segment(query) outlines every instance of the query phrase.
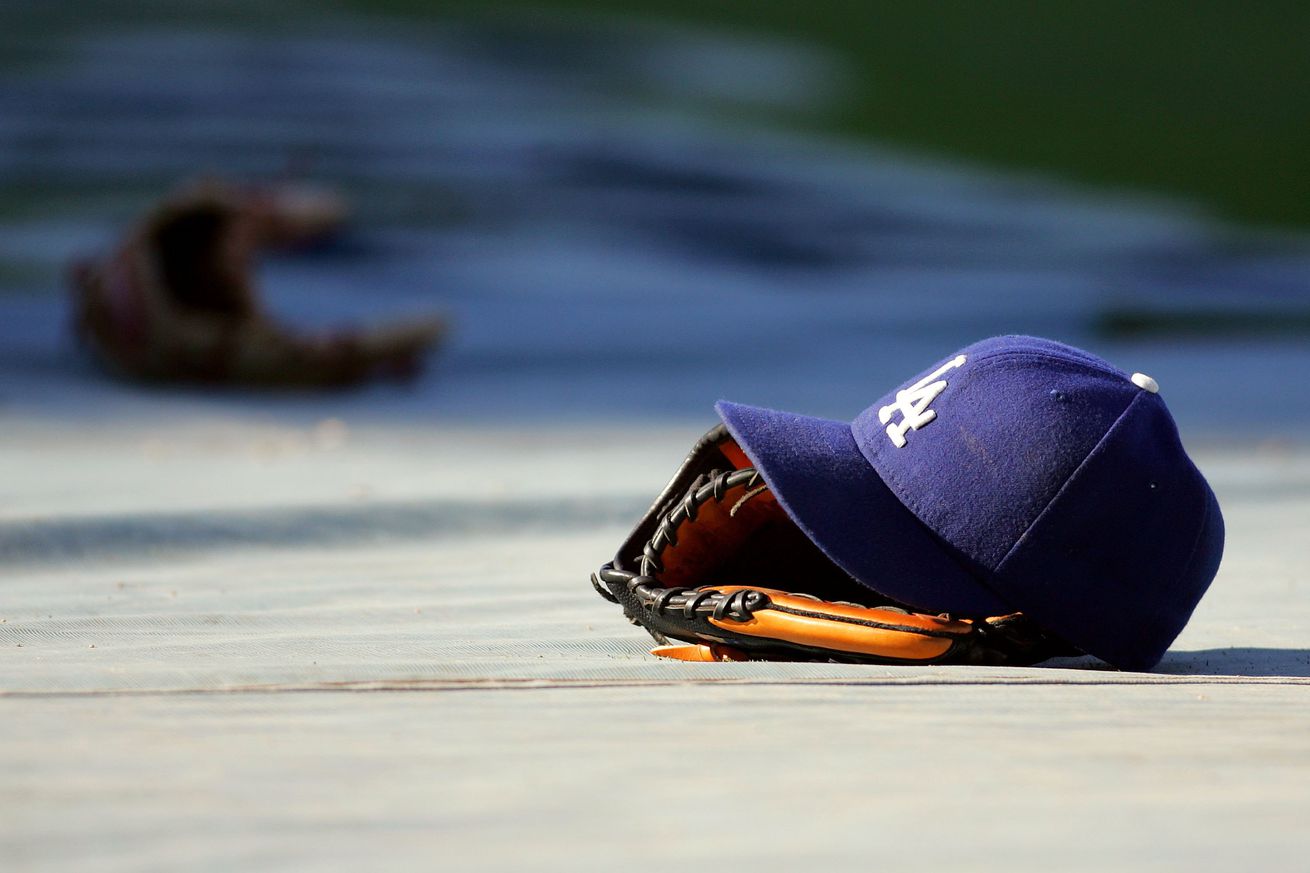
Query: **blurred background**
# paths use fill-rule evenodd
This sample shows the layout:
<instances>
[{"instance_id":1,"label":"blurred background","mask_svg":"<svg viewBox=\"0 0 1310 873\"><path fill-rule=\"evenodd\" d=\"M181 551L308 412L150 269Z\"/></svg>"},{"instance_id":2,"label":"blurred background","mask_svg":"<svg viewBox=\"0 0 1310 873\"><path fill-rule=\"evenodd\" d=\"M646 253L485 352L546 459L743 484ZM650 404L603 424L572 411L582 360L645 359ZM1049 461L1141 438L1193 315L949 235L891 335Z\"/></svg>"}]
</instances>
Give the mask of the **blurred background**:
<instances>
[{"instance_id":1,"label":"blurred background","mask_svg":"<svg viewBox=\"0 0 1310 873\"><path fill-rule=\"evenodd\" d=\"M1310 395L1273 376L1310 365L1310 253L1302 230L1310 219L1310 7L1285 1L1240 8L1228 4L856 3L825 0L804 5L576 0L530 3L360 2L86 2L63 4L8 2L0 6L0 411L111 417L198 403L203 410L277 409L279 415L481 419L628 415L708 419L717 396L848 418L910 372L984 334L1028 331L1091 347L1126 368L1155 374L1179 417L1217 432L1249 426L1234 402L1293 430L1310 420ZM454 327L420 381L329 398L142 391L103 377L71 341L65 297L70 258L110 250L160 196L201 175L259 184L290 178L331 186L350 202L350 224L328 245L262 260L257 281L277 318L304 330L440 310Z\"/></svg>"}]
</instances>

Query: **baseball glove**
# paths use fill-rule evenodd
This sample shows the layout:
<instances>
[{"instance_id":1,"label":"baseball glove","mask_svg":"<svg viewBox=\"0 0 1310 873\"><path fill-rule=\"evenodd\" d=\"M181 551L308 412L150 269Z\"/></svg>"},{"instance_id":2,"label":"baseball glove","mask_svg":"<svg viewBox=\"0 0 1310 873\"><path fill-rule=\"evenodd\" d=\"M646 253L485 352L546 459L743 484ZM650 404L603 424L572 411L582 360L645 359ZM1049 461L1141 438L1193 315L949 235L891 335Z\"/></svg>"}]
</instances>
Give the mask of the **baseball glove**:
<instances>
[{"instance_id":1,"label":"baseball glove","mask_svg":"<svg viewBox=\"0 0 1310 873\"><path fill-rule=\"evenodd\" d=\"M344 328L325 333L299 332L272 317L263 307L254 278L254 258L261 249L308 244L332 232L344 218L344 204L331 195L300 186L249 188L205 181L166 199L148 214L113 253L76 262L71 273L75 332L97 361L112 372L138 381L224 383L258 387L327 388L347 386L378 376L408 378L418 373L423 352L442 337L445 327L441 317L417 318L391 325Z\"/></svg>"},{"instance_id":2,"label":"baseball glove","mask_svg":"<svg viewBox=\"0 0 1310 873\"><path fill-rule=\"evenodd\" d=\"M629 620L644 627L661 644L652 654L688 661L780 660L899 664L959 664L1026 665L1075 651L1019 613L995 617L960 618L914 612L853 579L825 555L790 518L722 424L699 440L678 472L610 562L592 575L592 584L603 597L622 606Z\"/></svg>"}]
</instances>

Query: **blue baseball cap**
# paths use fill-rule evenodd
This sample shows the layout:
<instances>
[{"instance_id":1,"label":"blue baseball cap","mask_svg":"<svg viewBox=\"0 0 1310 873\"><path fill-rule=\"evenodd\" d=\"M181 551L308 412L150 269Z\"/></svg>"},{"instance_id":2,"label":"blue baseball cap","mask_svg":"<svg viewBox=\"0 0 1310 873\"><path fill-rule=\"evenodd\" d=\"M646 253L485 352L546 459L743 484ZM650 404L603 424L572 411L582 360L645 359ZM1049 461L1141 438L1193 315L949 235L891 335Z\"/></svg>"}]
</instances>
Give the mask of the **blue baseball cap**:
<instances>
[{"instance_id":1,"label":"blue baseball cap","mask_svg":"<svg viewBox=\"0 0 1310 873\"><path fill-rule=\"evenodd\" d=\"M720 401L715 409L791 518L828 557L872 590L920 610L974 618L1023 612L1051 633L1123 670L1149 670L1184 627L1217 571L1225 542L1222 515L1212 491L1181 445L1176 426L1152 378L1119 370L1093 354L1047 339L1005 335L978 342L924 370L847 423Z\"/></svg>"}]
</instances>

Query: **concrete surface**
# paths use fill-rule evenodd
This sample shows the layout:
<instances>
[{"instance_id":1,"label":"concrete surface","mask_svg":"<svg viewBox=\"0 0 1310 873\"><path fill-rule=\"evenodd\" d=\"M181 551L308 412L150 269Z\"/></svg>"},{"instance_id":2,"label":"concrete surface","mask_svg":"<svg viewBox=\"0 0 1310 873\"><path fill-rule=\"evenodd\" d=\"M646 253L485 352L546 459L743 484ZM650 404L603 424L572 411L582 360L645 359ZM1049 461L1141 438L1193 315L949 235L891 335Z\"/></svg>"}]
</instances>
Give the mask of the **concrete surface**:
<instances>
[{"instance_id":1,"label":"concrete surface","mask_svg":"<svg viewBox=\"0 0 1310 873\"><path fill-rule=\"evenodd\" d=\"M339 433L327 444L310 431L231 424L201 432L165 427L72 436L63 425L0 436L0 479L24 484L0 526L5 573L0 643L1 765L9 775L0 831L8 869L248 869L651 870L689 864L735 869L852 868L931 861L969 869L1229 870L1244 863L1295 871L1310 843L1303 821L1310 804L1310 610L1307 593L1310 452L1205 451L1200 458L1227 512L1231 545L1219 580L1157 674L1120 674L1083 659L1026 669L667 663L646 655L647 638L590 590L586 574L613 549L692 432L547 429L534 451L513 453L516 433L465 428ZM487 489L469 471L487 471Z\"/></svg>"}]
</instances>

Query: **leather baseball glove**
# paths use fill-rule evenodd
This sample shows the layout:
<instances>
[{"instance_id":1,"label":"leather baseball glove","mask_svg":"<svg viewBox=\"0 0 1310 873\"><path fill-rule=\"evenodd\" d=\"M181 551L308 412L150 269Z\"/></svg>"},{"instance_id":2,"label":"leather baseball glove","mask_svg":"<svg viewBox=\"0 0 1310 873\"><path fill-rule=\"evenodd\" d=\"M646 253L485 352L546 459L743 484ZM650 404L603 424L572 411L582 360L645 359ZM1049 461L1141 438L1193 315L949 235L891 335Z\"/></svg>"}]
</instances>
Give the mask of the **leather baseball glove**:
<instances>
[{"instance_id":1,"label":"leather baseball glove","mask_svg":"<svg viewBox=\"0 0 1310 873\"><path fill-rule=\"evenodd\" d=\"M309 243L333 231L346 215L343 202L329 192L293 185L250 188L206 181L183 190L154 207L111 255L76 262L71 277L76 334L101 365L112 372L139 381L226 383L248 386L325 388L345 386L378 376L410 377L419 370L422 353L442 336L446 326L439 316L411 319L402 324L342 329L317 335L294 330L270 316L263 307L254 280L254 258L261 249Z\"/></svg>"},{"instance_id":2,"label":"leather baseball glove","mask_svg":"<svg viewBox=\"0 0 1310 873\"><path fill-rule=\"evenodd\" d=\"M618 551L616 557L591 576L593 586L603 597L622 606L629 620L644 627L661 645L652 652L664 657L693 661L777 660L850 662L882 664L961 664L1026 665L1076 651L1020 614L966 618L918 613L877 594L837 566L793 523L724 426L719 425L699 440L675 476Z\"/></svg>"}]
</instances>

